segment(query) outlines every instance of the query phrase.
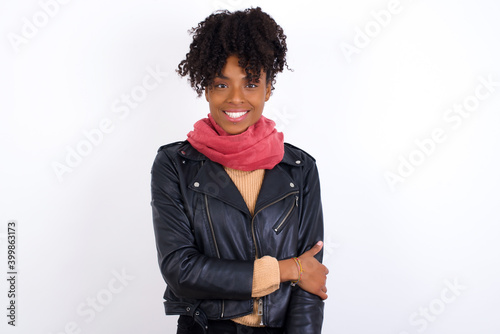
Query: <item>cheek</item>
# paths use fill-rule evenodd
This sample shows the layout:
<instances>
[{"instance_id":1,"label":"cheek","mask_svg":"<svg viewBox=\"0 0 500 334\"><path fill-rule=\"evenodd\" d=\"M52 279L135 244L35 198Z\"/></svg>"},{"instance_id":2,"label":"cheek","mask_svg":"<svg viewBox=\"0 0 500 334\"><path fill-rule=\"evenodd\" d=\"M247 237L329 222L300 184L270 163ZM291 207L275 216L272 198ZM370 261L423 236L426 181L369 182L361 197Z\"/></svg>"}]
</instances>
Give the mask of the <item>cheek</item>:
<instances>
[{"instance_id":1,"label":"cheek","mask_svg":"<svg viewBox=\"0 0 500 334\"><path fill-rule=\"evenodd\" d=\"M219 93L214 93L216 94L210 94L209 98L209 102L213 105L219 105L223 103L225 99L225 97L224 95Z\"/></svg>"},{"instance_id":2,"label":"cheek","mask_svg":"<svg viewBox=\"0 0 500 334\"><path fill-rule=\"evenodd\" d=\"M216 98L212 95L208 95L207 98L208 103L211 110L213 109L217 109L217 107L219 104Z\"/></svg>"}]
</instances>

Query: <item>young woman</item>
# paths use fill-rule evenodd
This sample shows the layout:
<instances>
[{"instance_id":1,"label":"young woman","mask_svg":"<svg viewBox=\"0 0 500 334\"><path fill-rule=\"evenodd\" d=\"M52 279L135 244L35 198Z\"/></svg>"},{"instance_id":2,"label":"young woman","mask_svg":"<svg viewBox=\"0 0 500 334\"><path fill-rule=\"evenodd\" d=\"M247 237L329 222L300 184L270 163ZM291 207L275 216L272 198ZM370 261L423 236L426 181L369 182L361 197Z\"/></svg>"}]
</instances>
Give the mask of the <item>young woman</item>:
<instances>
[{"instance_id":1,"label":"young woman","mask_svg":"<svg viewBox=\"0 0 500 334\"><path fill-rule=\"evenodd\" d=\"M315 160L305 152L284 142L282 133L277 132L274 122L262 116L265 103L270 97L276 75L286 67L286 38L281 27L259 8L233 12L223 11L212 14L192 30L193 40L186 58L179 64L178 74L189 77L191 85L201 97L203 93L209 105L209 116L197 122L185 140L160 147L152 168L152 202L154 227L160 268L167 285L164 297L166 314L179 315L177 333L273 333L317 334L321 332L323 317L323 299L327 299L326 278L328 270L322 263L323 222L319 180Z\"/></svg>"}]
</instances>

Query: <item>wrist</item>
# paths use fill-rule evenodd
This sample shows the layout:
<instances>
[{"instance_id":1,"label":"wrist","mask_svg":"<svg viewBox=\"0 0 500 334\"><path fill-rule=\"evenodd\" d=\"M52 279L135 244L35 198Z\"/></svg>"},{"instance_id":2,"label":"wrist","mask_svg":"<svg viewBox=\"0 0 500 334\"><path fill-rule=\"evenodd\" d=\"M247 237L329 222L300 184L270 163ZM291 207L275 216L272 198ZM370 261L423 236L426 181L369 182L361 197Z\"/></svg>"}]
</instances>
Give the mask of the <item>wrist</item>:
<instances>
[{"instance_id":1,"label":"wrist","mask_svg":"<svg viewBox=\"0 0 500 334\"><path fill-rule=\"evenodd\" d=\"M296 281L299 279L300 275L298 269L297 271L297 266L294 260L291 258L292 259L288 259L279 261L280 277L280 282Z\"/></svg>"}]
</instances>

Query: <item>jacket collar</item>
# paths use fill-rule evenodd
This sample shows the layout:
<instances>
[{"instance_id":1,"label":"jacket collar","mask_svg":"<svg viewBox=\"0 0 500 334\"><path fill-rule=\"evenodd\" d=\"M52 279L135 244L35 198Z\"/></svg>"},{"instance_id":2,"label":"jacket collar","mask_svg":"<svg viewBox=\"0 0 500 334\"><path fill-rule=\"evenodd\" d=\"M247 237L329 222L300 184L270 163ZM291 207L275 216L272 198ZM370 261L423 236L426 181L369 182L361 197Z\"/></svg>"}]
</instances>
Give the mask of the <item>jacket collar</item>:
<instances>
[{"instance_id":1,"label":"jacket collar","mask_svg":"<svg viewBox=\"0 0 500 334\"><path fill-rule=\"evenodd\" d=\"M192 160L199 161L208 160L208 158L204 155L193 148L191 144L186 140L186 141L180 143L180 145L177 151L178 154L184 158L186 158Z\"/></svg>"},{"instance_id":2,"label":"jacket collar","mask_svg":"<svg viewBox=\"0 0 500 334\"><path fill-rule=\"evenodd\" d=\"M244 212L250 215L248 208L239 191L221 165L208 159L208 158L196 150L186 141L179 146L178 150L178 154L184 158L196 161L201 161L202 165L192 180L191 179L188 187L193 190L215 198ZM298 186L284 170L281 164L285 164L290 166L299 167L303 165L303 161L285 144L285 151L283 159L276 167L271 170L266 170L260 193L257 200L255 211L257 213L259 209L289 194L298 192Z\"/></svg>"},{"instance_id":3,"label":"jacket collar","mask_svg":"<svg viewBox=\"0 0 500 334\"><path fill-rule=\"evenodd\" d=\"M196 161L200 161L209 160L206 156L199 152L191 146L191 144L187 141L182 142L178 149L178 154L183 157L192 160ZM293 151L290 147L291 145L285 143L284 150L284 154L283 158L280 163L283 163L288 165L293 166L299 167L303 165L303 162L296 152Z\"/></svg>"}]
</instances>

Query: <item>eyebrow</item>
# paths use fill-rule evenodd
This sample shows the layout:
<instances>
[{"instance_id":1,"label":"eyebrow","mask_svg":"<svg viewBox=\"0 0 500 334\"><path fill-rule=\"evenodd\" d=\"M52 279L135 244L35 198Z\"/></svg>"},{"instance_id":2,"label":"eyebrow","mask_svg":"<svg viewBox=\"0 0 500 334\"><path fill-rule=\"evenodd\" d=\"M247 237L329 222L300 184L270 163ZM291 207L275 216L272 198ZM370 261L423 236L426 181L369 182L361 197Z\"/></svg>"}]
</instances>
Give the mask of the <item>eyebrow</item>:
<instances>
[{"instance_id":1,"label":"eyebrow","mask_svg":"<svg viewBox=\"0 0 500 334\"><path fill-rule=\"evenodd\" d=\"M215 78L217 78L225 80L230 80L229 78L223 75L216 75ZM249 80L251 81L255 80L256 81L260 81L260 77L258 78Z\"/></svg>"}]
</instances>

